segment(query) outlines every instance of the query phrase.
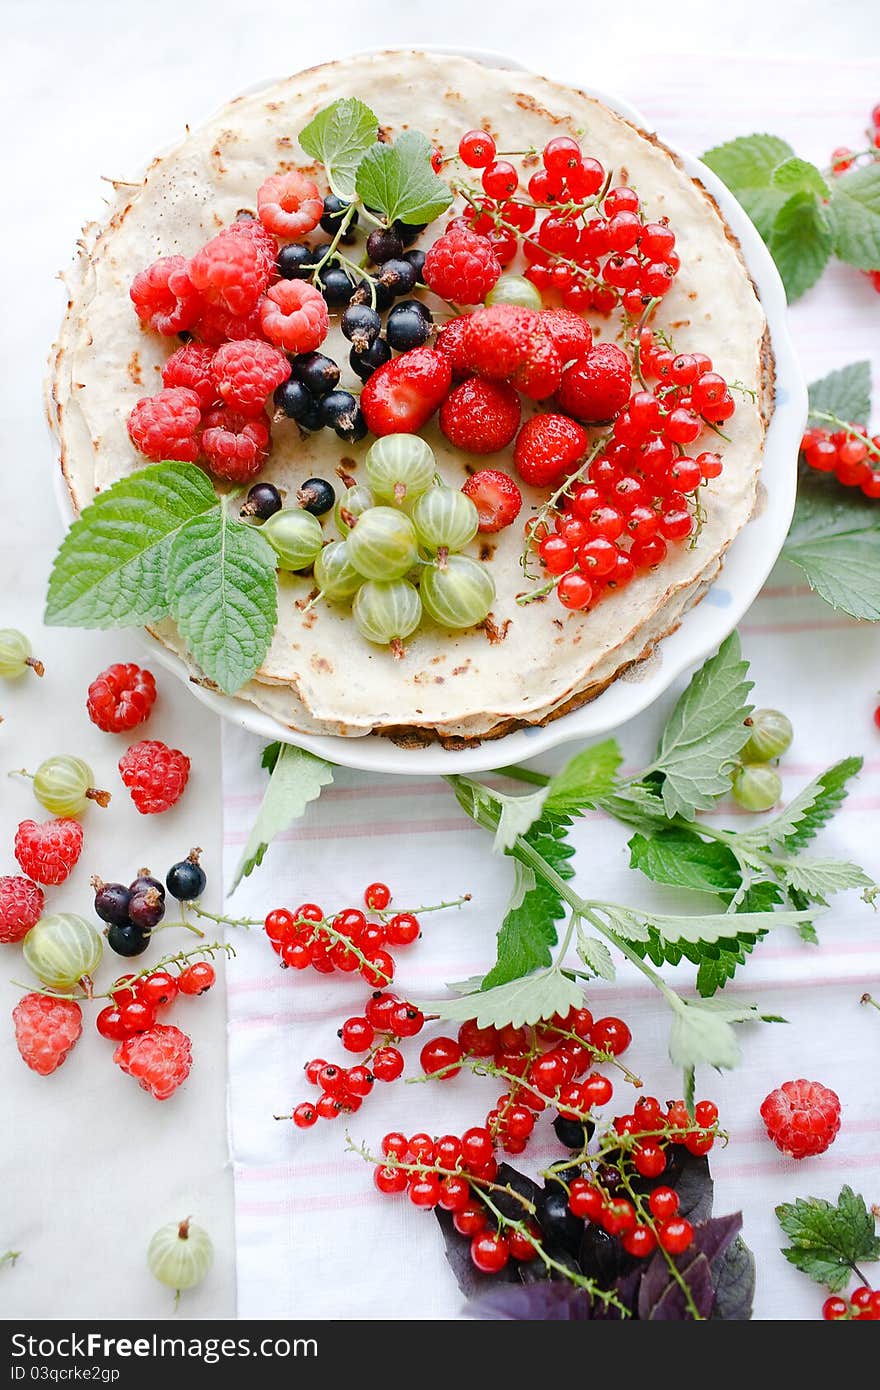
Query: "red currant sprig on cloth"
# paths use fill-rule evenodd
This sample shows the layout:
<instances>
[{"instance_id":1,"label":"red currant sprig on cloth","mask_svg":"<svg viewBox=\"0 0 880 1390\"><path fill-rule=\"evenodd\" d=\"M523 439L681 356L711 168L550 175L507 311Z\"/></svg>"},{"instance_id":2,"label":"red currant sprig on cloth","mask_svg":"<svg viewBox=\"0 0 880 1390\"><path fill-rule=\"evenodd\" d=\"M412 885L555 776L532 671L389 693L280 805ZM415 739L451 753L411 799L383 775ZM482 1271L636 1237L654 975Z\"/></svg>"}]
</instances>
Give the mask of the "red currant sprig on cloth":
<instances>
[{"instance_id":1,"label":"red currant sprig on cloth","mask_svg":"<svg viewBox=\"0 0 880 1390\"><path fill-rule=\"evenodd\" d=\"M821 416L837 426L833 431L819 426L808 428L801 439L801 453L808 466L820 472L832 474L843 486L860 488L866 497L874 499L880 498L880 435L870 437L860 425L851 425L832 416Z\"/></svg>"}]
</instances>

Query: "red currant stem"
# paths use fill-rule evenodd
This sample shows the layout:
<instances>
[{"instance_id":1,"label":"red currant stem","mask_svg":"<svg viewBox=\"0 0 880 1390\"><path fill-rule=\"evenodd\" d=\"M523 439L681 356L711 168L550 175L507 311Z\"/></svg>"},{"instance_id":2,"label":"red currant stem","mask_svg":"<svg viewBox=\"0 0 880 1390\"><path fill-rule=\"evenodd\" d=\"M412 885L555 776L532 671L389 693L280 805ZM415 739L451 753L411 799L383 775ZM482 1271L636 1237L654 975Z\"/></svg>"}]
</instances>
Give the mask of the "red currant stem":
<instances>
[{"instance_id":1,"label":"red currant stem","mask_svg":"<svg viewBox=\"0 0 880 1390\"><path fill-rule=\"evenodd\" d=\"M545 597L555 589L560 580L567 574L574 573L577 567L575 566L564 574L555 576L541 585L525 593L516 596L516 602L521 606L537 601Z\"/></svg>"},{"instance_id":2,"label":"red currant stem","mask_svg":"<svg viewBox=\"0 0 880 1390\"><path fill-rule=\"evenodd\" d=\"M54 999L72 1000L76 1001L85 1000L90 997L84 993L66 992L57 991L52 989L39 987L32 983L21 982L13 978L9 982L16 987L24 990L28 993L36 994ZM92 995L91 998L101 997Z\"/></svg>"},{"instance_id":3,"label":"red currant stem","mask_svg":"<svg viewBox=\"0 0 880 1390\"><path fill-rule=\"evenodd\" d=\"M636 375L643 389L649 389L643 373L641 362L641 351L640 332L645 328L661 301L659 297L653 297L645 307L638 322L635 327L633 346L633 364Z\"/></svg>"},{"instance_id":4,"label":"red currant stem","mask_svg":"<svg viewBox=\"0 0 880 1390\"><path fill-rule=\"evenodd\" d=\"M860 1003L872 1006L880 1012L880 1004L870 993L866 993L861 996Z\"/></svg>"},{"instance_id":5,"label":"red currant stem","mask_svg":"<svg viewBox=\"0 0 880 1390\"><path fill-rule=\"evenodd\" d=\"M849 152L846 157L847 161L856 161L866 158L870 158L872 162L877 160L878 154L876 147L868 147L870 148ZM836 173L836 166L832 163L825 167L822 171L826 177L831 176L838 179L850 170L844 169L840 174Z\"/></svg>"},{"instance_id":6,"label":"red currant stem","mask_svg":"<svg viewBox=\"0 0 880 1390\"><path fill-rule=\"evenodd\" d=\"M637 1089L641 1088L644 1084L643 1080L631 1071L612 1053L596 1048L588 1041L580 1037L574 1032L557 1027L551 1024L544 1024L546 1029L561 1038L578 1043L589 1051L595 1063L599 1065L608 1065L617 1067L623 1074L625 1079Z\"/></svg>"},{"instance_id":7,"label":"red currant stem","mask_svg":"<svg viewBox=\"0 0 880 1390\"><path fill-rule=\"evenodd\" d=\"M152 929L153 936L160 930L171 928L182 928L202 938L206 935L201 929L190 923L189 923L182 917L178 920L165 921L158 926Z\"/></svg>"},{"instance_id":8,"label":"red currant stem","mask_svg":"<svg viewBox=\"0 0 880 1390\"><path fill-rule=\"evenodd\" d=\"M187 908L199 917L210 920L219 925L231 927L238 927L248 929L252 927L264 925L263 919L258 919L245 917L239 918L231 918L218 914L213 913L196 903L190 903Z\"/></svg>"},{"instance_id":9,"label":"red currant stem","mask_svg":"<svg viewBox=\"0 0 880 1390\"><path fill-rule=\"evenodd\" d=\"M317 283L319 272L333 257L335 252L357 209L357 204L353 201L346 210L339 222L337 230L320 261L315 266L310 277L313 284Z\"/></svg>"},{"instance_id":10,"label":"red currant stem","mask_svg":"<svg viewBox=\"0 0 880 1390\"><path fill-rule=\"evenodd\" d=\"M476 1076L492 1076L504 1080L513 1091L525 1090L546 1104L553 1105L557 1104L556 1097L543 1092L523 1077L498 1066L484 1058L466 1056L435 1071L406 1079L406 1084L415 1084L440 1080L466 1066ZM595 1121L592 1112L576 1110L569 1106L563 1106L567 1115L584 1123Z\"/></svg>"},{"instance_id":11,"label":"red currant stem","mask_svg":"<svg viewBox=\"0 0 880 1390\"><path fill-rule=\"evenodd\" d=\"M575 471L567 476L540 507L534 517L529 520L526 532L526 543L520 558L520 564L526 577L530 577L528 566L529 557L538 547L540 542L535 543L534 538L538 529L547 523L547 519L556 508L561 499L570 495L571 491L578 482L582 481L592 463L606 445L611 434L607 432L593 442L592 446L585 458ZM544 591L549 592L558 581L558 575ZM524 596L518 596L517 602L526 602L531 600ZM534 592L533 597L539 596Z\"/></svg>"},{"instance_id":12,"label":"red currant stem","mask_svg":"<svg viewBox=\"0 0 880 1390\"><path fill-rule=\"evenodd\" d=\"M130 979L121 983L116 982L105 993L92 995L94 999L103 998L113 1000L120 993L131 992L138 981L174 965L180 971L192 961L207 956L211 958L223 951L228 959L234 958L236 954L235 949L230 944L217 941L198 946L186 951L166 955L151 965L144 968Z\"/></svg>"},{"instance_id":13,"label":"red currant stem","mask_svg":"<svg viewBox=\"0 0 880 1390\"><path fill-rule=\"evenodd\" d=\"M642 1223L650 1227L657 1239L657 1245L667 1265L671 1275L681 1290L687 1308L691 1315L692 1320L699 1321L705 1320L697 1307L690 1289L672 1255L665 1249L657 1236L657 1226L650 1208L646 1207L640 1194L635 1191L627 1174L620 1166L618 1170L627 1193Z\"/></svg>"},{"instance_id":14,"label":"red currant stem","mask_svg":"<svg viewBox=\"0 0 880 1390\"><path fill-rule=\"evenodd\" d=\"M811 410L809 418L823 421L834 426L838 429L846 432L848 437L866 445L869 454L880 462L880 446L876 445L871 437L856 428L848 422L829 412Z\"/></svg>"},{"instance_id":15,"label":"red currant stem","mask_svg":"<svg viewBox=\"0 0 880 1390\"><path fill-rule=\"evenodd\" d=\"M538 247L544 256L557 262L569 266L580 279L595 286L601 285L609 289L600 278L592 274L574 260L559 253L547 250L538 239L523 232L516 225L497 213L491 214L481 207L475 197L465 189L458 189L464 200L478 213L491 216L496 226L514 233L524 242ZM620 294L614 291L618 299Z\"/></svg>"},{"instance_id":16,"label":"red currant stem","mask_svg":"<svg viewBox=\"0 0 880 1390\"><path fill-rule=\"evenodd\" d=\"M727 443L732 443L731 437L723 431L720 428L717 424L704 420L703 422L710 430Z\"/></svg>"},{"instance_id":17,"label":"red currant stem","mask_svg":"<svg viewBox=\"0 0 880 1390\"><path fill-rule=\"evenodd\" d=\"M384 922L398 915L411 915L419 917L425 914L453 908L459 908L472 900L472 893L466 893L457 899L426 906L421 906L410 909L389 909L382 910L372 909L377 917Z\"/></svg>"}]
</instances>

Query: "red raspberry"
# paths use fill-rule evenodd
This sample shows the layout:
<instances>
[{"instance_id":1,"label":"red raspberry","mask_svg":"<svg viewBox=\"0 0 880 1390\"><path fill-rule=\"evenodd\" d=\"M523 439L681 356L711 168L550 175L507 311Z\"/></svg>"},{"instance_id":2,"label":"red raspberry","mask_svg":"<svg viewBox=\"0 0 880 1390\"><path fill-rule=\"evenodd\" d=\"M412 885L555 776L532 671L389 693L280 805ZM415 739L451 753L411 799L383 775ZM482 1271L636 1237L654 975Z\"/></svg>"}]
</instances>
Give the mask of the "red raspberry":
<instances>
[{"instance_id":1,"label":"red raspberry","mask_svg":"<svg viewBox=\"0 0 880 1390\"><path fill-rule=\"evenodd\" d=\"M438 238L427 253L423 273L425 282L435 293L454 303L469 305L482 303L500 277L502 268L490 241L465 227L456 226Z\"/></svg>"},{"instance_id":2,"label":"red raspberry","mask_svg":"<svg viewBox=\"0 0 880 1390\"><path fill-rule=\"evenodd\" d=\"M268 455L270 440L270 422L264 412L260 418L250 418L220 406L205 414L201 444L209 467L215 476L243 484L258 473Z\"/></svg>"},{"instance_id":3,"label":"red raspberry","mask_svg":"<svg viewBox=\"0 0 880 1390\"><path fill-rule=\"evenodd\" d=\"M259 302L246 316L236 316L220 305L216 304L205 305L192 330L203 344L219 346L228 341L259 338L263 336Z\"/></svg>"},{"instance_id":4,"label":"red raspberry","mask_svg":"<svg viewBox=\"0 0 880 1390\"><path fill-rule=\"evenodd\" d=\"M580 462L586 452L589 441L587 433L576 421L560 414L542 414L533 417L525 423L517 439L514 455L514 462L523 480L531 486L540 487L554 485Z\"/></svg>"},{"instance_id":5,"label":"red raspberry","mask_svg":"<svg viewBox=\"0 0 880 1390\"><path fill-rule=\"evenodd\" d=\"M435 347L449 357L453 377L458 380L465 378L469 373L462 349L464 334L468 320L466 316L459 316L450 320L440 332L436 338Z\"/></svg>"},{"instance_id":6,"label":"red raspberry","mask_svg":"<svg viewBox=\"0 0 880 1390\"><path fill-rule=\"evenodd\" d=\"M51 1074L62 1065L82 1033L82 1013L78 1003L71 1000L53 998L45 994L29 993L22 998L13 1010L16 1041L20 1054L29 1068L43 1076Z\"/></svg>"},{"instance_id":7,"label":"red raspberry","mask_svg":"<svg viewBox=\"0 0 880 1390\"><path fill-rule=\"evenodd\" d=\"M116 663L101 672L89 686L87 708L90 719L101 730L112 734L127 731L146 721L156 700L156 683L152 673L132 663L126 664Z\"/></svg>"},{"instance_id":8,"label":"red raspberry","mask_svg":"<svg viewBox=\"0 0 880 1390\"><path fill-rule=\"evenodd\" d=\"M199 453L197 434L201 421L201 410L197 392L181 387L165 388L154 396L140 399L128 417L128 433L137 450L151 461L174 460L195 463Z\"/></svg>"},{"instance_id":9,"label":"red raspberry","mask_svg":"<svg viewBox=\"0 0 880 1390\"><path fill-rule=\"evenodd\" d=\"M316 185L299 171L292 170L268 177L257 192L257 206L259 218L264 227L277 236L289 241L308 233L317 226L323 213L323 200Z\"/></svg>"},{"instance_id":10,"label":"red raspberry","mask_svg":"<svg viewBox=\"0 0 880 1390\"><path fill-rule=\"evenodd\" d=\"M190 769L190 759L179 750L170 749L161 741L145 740L129 748L118 764L123 783L129 790L135 806L141 814L152 814L164 812L177 802L185 789Z\"/></svg>"},{"instance_id":11,"label":"red raspberry","mask_svg":"<svg viewBox=\"0 0 880 1390\"><path fill-rule=\"evenodd\" d=\"M251 217L242 217L226 229L229 233L241 236L253 242L259 254L261 267L267 278L267 283L278 279L277 263L278 245L276 238L263 224L259 219Z\"/></svg>"},{"instance_id":12,"label":"red raspberry","mask_svg":"<svg viewBox=\"0 0 880 1390\"><path fill-rule=\"evenodd\" d=\"M36 923L42 914L44 906L44 894L38 884L20 876L0 876L0 943L6 944L20 941Z\"/></svg>"},{"instance_id":13,"label":"red raspberry","mask_svg":"<svg viewBox=\"0 0 880 1390\"><path fill-rule=\"evenodd\" d=\"M767 1096L760 1107L760 1113L770 1138L785 1155L797 1159L819 1154L827 1150L840 1130L841 1104L836 1093L820 1083L801 1079L786 1082Z\"/></svg>"},{"instance_id":14,"label":"red raspberry","mask_svg":"<svg viewBox=\"0 0 880 1390\"><path fill-rule=\"evenodd\" d=\"M546 399L557 391L561 382L563 362L550 336L537 328L532 335L526 360L513 373L513 383L520 391L531 399L538 401Z\"/></svg>"},{"instance_id":15,"label":"red raspberry","mask_svg":"<svg viewBox=\"0 0 880 1390\"><path fill-rule=\"evenodd\" d=\"M461 489L476 505L479 516L479 531L485 533L492 533L502 530L514 521L522 506L522 495L515 481L506 473L493 469L483 469L470 476Z\"/></svg>"},{"instance_id":16,"label":"red raspberry","mask_svg":"<svg viewBox=\"0 0 880 1390\"><path fill-rule=\"evenodd\" d=\"M20 823L16 832L14 847L15 856L24 873L35 882L45 885L57 886L65 882L80 858L83 844L83 829L78 821L68 818L57 818L40 824L30 819Z\"/></svg>"},{"instance_id":17,"label":"red raspberry","mask_svg":"<svg viewBox=\"0 0 880 1390\"><path fill-rule=\"evenodd\" d=\"M301 280L281 280L269 288L260 306L260 316L263 333L272 342L289 352L300 354L315 350L323 341L329 329L329 315L326 301L315 287Z\"/></svg>"},{"instance_id":18,"label":"red raspberry","mask_svg":"<svg viewBox=\"0 0 880 1390\"><path fill-rule=\"evenodd\" d=\"M592 331L590 326L580 315L569 309L557 308L541 312L541 327L551 338L564 365L573 360L586 354L592 346Z\"/></svg>"},{"instance_id":19,"label":"red raspberry","mask_svg":"<svg viewBox=\"0 0 880 1390\"><path fill-rule=\"evenodd\" d=\"M510 305L497 305L478 310L466 319L461 336L461 355L468 368L479 375L494 380L509 380L528 359L536 326L540 320L536 311Z\"/></svg>"},{"instance_id":20,"label":"red raspberry","mask_svg":"<svg viewBox=\"0 0 880 1390\"><path fill-rule=\"evenodd\" d=\"M564 411L587 423L607 422L613 419L629 400L632 384L631 365L625 353L614 344L600 343L565 369L559 393L559 403Z\"/></svg>"},{"instance_id":21,"label":"red raspberry","mask_svg":"<svg viewBox=\"0 0 880 1390\"><path fill-rule=\"evenodd\" d=\"M187 1078L192 1066L192 1051L190 1038L176 1026L157 1024L145 1031L125 1039L115 1051L113 1059L123 1071L137 1079L142 1089L149 1091L156 1100L166 1100Z\"/></svg>"},{"instance_id":22,"label":"red raspberry","mask_svg":"<svg viewBox=\"0 0 880 1390\"><path fill-rule=\"evenodd\" d=\"M188 263L183 256L172 256L159 259L134 277L130 289L130 295L139 319L155 331L168 336L191 328L200 313L202 305L201 298L192 281Z\"/></svg>"},{"instance_id":23,"label":"red raspberry","mask_svg":"<svg viewBox=\"0 0 880 1390\"><path fill-rule=\"evenodd\" d=\"M360 404L368 429L377 436L399 433L416 433L424 426L447 396L451 383L451 369L447 355L422 346L408 351L377 369L365 384L360 397Z\"/></svg>"},{"instance_id":24,"label":"red raspberry","mask_svg":"<svg viewBox=\"0 0 880 1390\"><path fill-rule=\"evenodd\" d=\"M213 347L191 342L182 346L168 358L162 369L163 385L167 388L182 387L195 392L203 409L211 406L217 399L217 393L211 373L211 365L214 355Z\"/></svg>"},{"instance_id":25,"label":"red raspberry","mask_svg":"<svg viewBox=\"0 0 880 1390\"><path fill-rule=\"evenodd\" d=\"M197 252L190 263L190 276L194 285L208 302L219 305L233 315L245 316L254 308L266 288L269 278L265 265L265 257L252 238L227 229L219 233Z\"/></svg>"},{"instance_id":26,"label":"red raspberry","mask_svg":"<svg viewBox=\"0 0 880 1390\"><path fill-rule=\"evenodd\" d=\"M217 393L230 408L246 416L262 416L267 399L278 386L290 376L290 361L282 352L261 340L243 340L228 343L218 349L214 357L212 371Z\"/></svg>"},{"instance_id":27,"label":"red raspberry","mask_svg":"<svg viewBox=\"0 0 880 1390\"><path fill-rule=\"evenodd\" d=\"M472 378L455 387L441 407L439 418L440 429L452 444L463 451L476 454L490 454L506 447L513 439L519 426L521 415L521 407L516 391L509 385Z\"/></svg>"}]
</instances>

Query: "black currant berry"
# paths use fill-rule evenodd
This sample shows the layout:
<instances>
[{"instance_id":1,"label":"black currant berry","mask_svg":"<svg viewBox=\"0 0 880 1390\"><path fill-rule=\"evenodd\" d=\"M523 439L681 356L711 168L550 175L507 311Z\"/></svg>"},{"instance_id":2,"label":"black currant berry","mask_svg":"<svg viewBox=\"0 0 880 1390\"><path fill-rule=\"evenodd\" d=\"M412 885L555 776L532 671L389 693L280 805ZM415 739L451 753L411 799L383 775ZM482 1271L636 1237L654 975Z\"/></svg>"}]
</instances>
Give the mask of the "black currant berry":
<instances>
[{"instance_id":1,"label":"black currant berry","mask_svg":"<svg viewBox=\"0 0 880 1390\"><path fill-rule=\"evenodd\" d=\"M137 878L129 885L129 890L132 895L145 892L150 889L155 889L164 903L165 889L164 884L151 875L149 869L144 868L139 870Z\"/></svg>"},{"instance_id":2,"label":"black currant berry","mask_svg":"<svg viewBox=\"0 0 880 1390\"><path fill-rule=\"evenodd\" d=\"M592 1135L595 1128L593 1123L566 1118L560 1115L553 1121L553 1127L558 1139L563 1146L573 1151L580 1151Z\"/></svg>"},{"instance_id":3,"label":"black currant berry","mask_svg":"<svg viewBox=\"0 0 880 1390\"><path fill-rule=\"evenodd\" d=\"M433 323L430 314L417 300L405 300L391 309L386 322L386 337L389 344L393 349L403 352L424 345L432 335Z\"/></svg>"},{"instance_id":4,"label":"black currant berry","mask_svg":"<svg viewBox=\"0 0 880 1390\"><path fill-rule=\"evenodd\" d=\"M395 298L411 293L415 286L417 277L415 269L411 262L401 258L387 261L382 265L376 278L378 283Z\"/></svg>"},{"instance_id":5,"label":"black currant berry","mask_svg":"<svg viewBox=\"0 0 880 1390\"><path fill-rule=\"evenodd\" d=\"M404 247L410 246L425 229L428 223L420 224L409 224L398 220L393 223L393 228L400 238Z\"/></svg>"},{"instance_id":6,"label":"black currant berry","mask_svg":"<svg viewBox=\"0 0 880 1390\"><path fill-rule=\"evenodd\" d=\"M583 1234L584 1222L572 1214L569 1207L567 1194L561 1187L555 1186L543 1193L538 1212L539 1223L548 1240L559 1244L574 1254L578 1252Z\"/></svg>"},{"instance_id":7,"label":"black currant berry","mask_svg":"<svg viewBox=\"0 0 880 1390\"><path fill-rule=\"evenodd\" d=\"M335 389L340 379L340 368L333 359L319 352L312 352L294 357L292 374L295 379L303 384L314 397L320 397Z\"/></svg>"},{"instance_id":8,"label":"black currant berry","mask_svg":"<svg viewBox=\"0 0 880 1390\"><path fill-rule=\"evenodd\" d=\"M335 306L340 306L348 304L354 292L354 287L353 283L345 271L341 267L328 264L323 267L318 275L318 286L328 305Z\"/></svg>"},{"instance_id":9,"label":"black currant berry","mask_svg":"<svg viewBox=\"0 0 880 1390\"><path fill-rule=\"evenodd\" d=\"M110 949L121 956L132 957L142 954L150 944L150 933L130 922L122 924L114 923L110 926L107 935L107 942Z\"/></svg>"},{"instance_id":10,"label":"black currant berry","mask_svg":"<svg viewBox=\"0 0 880 1390\"><path fill-rule=\"evenodd\" d=\"M353 347L349 355L349 362L352 369L365 383L375 370L390 360L392 355L390 348L383 338L377 338L365 352L360 355Z\"/></svg>"},{"instance_id":11,"label":"black currant berry","mask_svg":"<svg viewBox=\"0 0 880 1390\"><path fill-rule=\"evenodd\" d=\"M166 877L167 888L172 897L180 901L189 901L199 898L204 891L207 883L206 875L199 862L200 850L194 849L185 860L177 862L170 868Z\"/></svg>"},{"instance_id":12,"label":"black currant berry","mask_svg":"<svg viewBox=\"0 0 880 1390\"><path fill-rule=\"evenodd\" d=\"M377 279L371 277L360 282L352 295L351 303L371 305L381 312L390 307L394 299L394 293Z\"/></svg>"},{"instance_id":13,"label":"black currant berry","mask_svg":"<svg viewBox=\"0 0 880 1390\"><path fill-rule=\"evenodd\" d=\"M257 483L249 491L240 512L242 518L251 517L258 521L265 521L281 509L283 504L281 495L278 489L270 483Z\"/></svg>"},{"instance_id":14,"label":"black currant berry","mask_svg":"<svg viewBox=\"0 0 880 1390\"><path fill-rule=\"evenodd\" d=\"M165 908L163 887L161 898L155 888L149 888L132 894L129 905L129 917L132 924L141 930L148 932L158 925L164 916Z\"/></svg>"},{"instance_id":15,"label":"black currant berry","mask_svg":"<svg viewBox=\"0 0 880 1390\"><path fill-rule=\"evenodd\" d=\"M403 258L412 264L416 272L417 281L423 281L423 273L426 255L423 251L416 249L412 249L405 252Z\"/></svg>"},{"instance_id":16,"label":"black currant berry","mask_svg":"<svg viewBox=\"0 0 880 1390\"><path fill-rule=\"evenodd\" d=\"M367 239L366 248L369 259L373 264L381 264L390 259L399 259L403 252L403 242L397 233L387 228L377 228L370 233Z\"/></svg>"},{"instance_id":17,"label":"black currant berry","mask_svg":"<svg viewBox=\"0 0 880 1390\"><path fill-rule=\"evenodd\" d=\"M320 259L316 249L303 243L294 243L283 246L277 256L277 266L279 274L282 278L291 279L307 278L312 272Z\"/></svg>"},{"instance_id":18,"label":"black currant berry","mask_svg":"<svg viewBox=\"0 0 880 1390\"><path fill-rule=\"evenodd\" d=\"M275 389L273 398L276 406L290 419L299 420L308 410L313 401L311 394L302 382L291 377Z\"/></svg>"},{"instance_id":19,"label":"black currant berry","mask_svg":"<svg viewBox=\"0 0 880 1390\"><path fill-rule=\"evenodd\" d=\"M319 224L324 231L333 236L337 233L343 215L351 205L333 194L329 194L324 199L324 211ZM345 231L340 239L343 244L351 244L355 239L354 229L358 222L359 212L355 211L348 223Z\"/></svg>"},{"instance_id":20,"label":"black currant berry","mask_svg":"<svg viewBox=\"0 0 880 1390\"><path fill-rule=\"evenodd\" d=\"M99 918L110 924L122 925L128 922L128 911L131 894L129 889L119 883L105 883L97 876L92 879L92 885L95 890L94 908Z\"/></svg>"},{"instance_id":21,"label":"black currant berry","mask_svg":"<svg viewBox=\"0 0 880 1390\"><path fill-rule=\"evenodd\" d=\"M305 481L297 493L297 500L302 508L317 517L324 515L335 505L335 491L332 485L328 481L318 478L311 478Z\"/></svg>"},{"instance_id":22,"label":"black currant berry","mask_svg":"<svg viewBox=\"0 0 880 1390\"><path fill-rule=\"evenodd\" d=\"M381 330L381 319L377 311L365 304L349 304L342 316L340 325L344 336L351 342L357 352L362 353L375 341Z\"/></svg>"},{"instance_id":23,"label":"black currant berry","mask_svg":"<svg viewBox=\"0 0 880 1390\"><path fill-rule=\"evenodd\" d=\"M324 397L320 403L321 417L324 424L333 428L340 439L348 443L356 443L367 434L367 427L361 411L358 399L347 391L336 390Z\"/></svg>"}]
</instances>

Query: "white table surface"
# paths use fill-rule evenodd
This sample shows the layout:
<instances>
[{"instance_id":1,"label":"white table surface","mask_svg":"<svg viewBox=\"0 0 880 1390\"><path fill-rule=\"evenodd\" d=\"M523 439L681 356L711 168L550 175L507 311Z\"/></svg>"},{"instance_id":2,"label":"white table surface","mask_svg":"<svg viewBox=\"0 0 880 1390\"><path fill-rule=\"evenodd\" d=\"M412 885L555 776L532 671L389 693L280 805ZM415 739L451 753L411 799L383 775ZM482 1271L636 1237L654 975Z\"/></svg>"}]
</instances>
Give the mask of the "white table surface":
<instances>
[{"instance_id":1,"label":"white table surface","mask_svg":"<svg viewBox=\"0 0 880 1390\"><path fill-rule=\"evenodd\" d=\"M192 781L180 806L164 817L145 819L136 814L114 771L124 741L95 731L83 710L87 683L109 661L139 659L135 635L40 630L47 568L62 531L50 490L55 455L42 418L41 385L46 354L63 307L63 291L53 276L67 261L82 222L101 212L102 176L125 177L182 130L255 81L370 45L430 42L505 50L541 71L569 75L574 52L589 79L632 99L674 139L695 117L655 98L680 76L705 112L705 144L765 126L791 139L803 154L821 160L838 140L855 139L854 114L877 99L865 63L874 7L871 0L849 0L833 12L787 0L771 6L751 0L710 12L694 0L683 0L672 15L643 0L618 8L581 7L550 23L534 23L534 6L509 0L502 30L495 7L474 8L468 1L339 0L323 21L315 4L254 0L247 6L203 0L156 0L148 7L121 6L113 0L7 0L4 10L6 69L0 91L6 170L2 260L4 361L0 397L4 457L0 475L0 624L29 631L48 669L44 682L0 683L0 774L62 750L84 754L115 795L111 810L87 813L85 853L73 877L51 897L58 909L87 911L89 874L124 878L145 862L160 870L197 842L216 892L221 850L219 726L168 677L160 677L162 700L147 731L187 751L193 760ZM8 1016L18 994L7 978L21 973L13 947L0 950L0 1090L6 1107L0 1245L24 1250L16 1269L0 1271L0 1307L6 1317L173 1317L170 1299L142 1268L147 1241L157 1224L190 1213L210 1230L217 1247L216 1267L202 1289L187 1297L178 1316L229 1318L235 1313L233 1210L226 1141L224 1000L220 991L178 1009L174 1019L193 1033L196 1063L191 1080L171 1105L157 1105L111 1064L110 1048L91 1028L62 1070L47 1081L26 1071L12 1045ZM811 119L803 123L769 86L758 94L732 73L767 53L804 72ZM812 375L850 359L849 343L835 329L835 307L854 300L852 273L836 271L818 293L828 310L826 337L810 344ZM39 813L27 785L0 778L0 873L16 871L10 843L19 819ZM837 70L831 99L815 105L821 57ZM729 81L720 84L708 52L735 60ZM848 91L847 64L860 99Z\"/></svg>"}]
</instances>

